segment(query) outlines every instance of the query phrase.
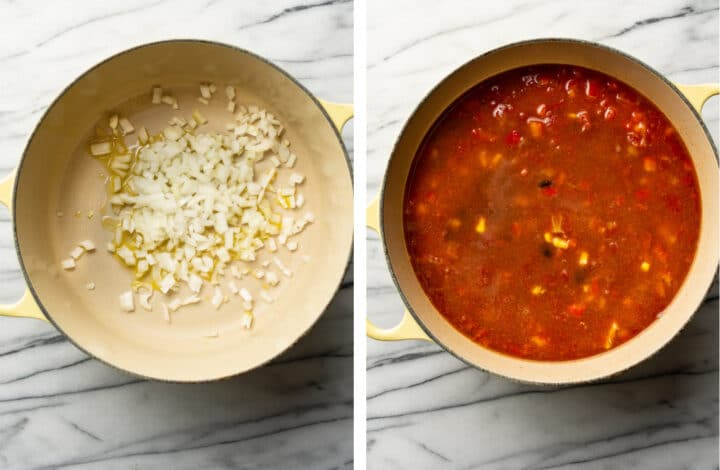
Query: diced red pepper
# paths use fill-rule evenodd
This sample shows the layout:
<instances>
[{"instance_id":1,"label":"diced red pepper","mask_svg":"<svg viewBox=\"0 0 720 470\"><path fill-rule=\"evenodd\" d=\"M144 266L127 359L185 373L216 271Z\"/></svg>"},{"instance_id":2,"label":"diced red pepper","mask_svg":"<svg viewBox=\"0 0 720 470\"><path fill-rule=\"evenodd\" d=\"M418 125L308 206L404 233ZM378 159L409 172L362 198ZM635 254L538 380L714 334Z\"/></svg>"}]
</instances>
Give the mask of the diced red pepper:
<instances>
[{"instance_id":1,"label":"diced red pepper","mask_svg":"<svg viewBox=\"0 0 720 470\"><path fill-rule=\"evenodd\" d=\"M521 134L517 130L513 130L507 135L506 139L506 143L509 145L516 145L520 142L521 138Z\"/></svg>"},{"instance_id":2,"label":"diced red pepper","mask_svg":"<svg viewBox=\"0 0 720 470\"><path fill-rule=\"evenodd\" d=\"M648 200L650 194L648 189L646 188L641 188L637 190L634 193L636 200L640 202L644 202Z\"/></svg>"},{"instance_id":3,"label":"diced red pepper","mask_svg":"<svg viewBox=\"0 0 720 470\"><path fill-rule=\"evenodd\" d=\"M558 189L552 186L548 187L542 188L541 190L543 194L549 197L553 197L557 195L558 193Z\"/></svg>"},{"instance_id":4,"label":"diced red pepper","mask_svg":"<svg viewBox=\"0 0 720 470\"><path fill-rule=\"evenodd\" d=\"M567 309L568 313L574 317L579 318L584 314L586 310L586 306L583 304L570 304Z\"/></svg>"},{"instance_id":5,"label":"diced red pepper","mask_svg":"<svg viewBox=\"0 0 720 470\"><path fill-rule=\"evenodd\" d=\"M600 88L599 84L594 80L590 79L586 81L585 90L585 94L589 97L593 98L597 98L600 94Z\"/></svg>"}]
</instances>

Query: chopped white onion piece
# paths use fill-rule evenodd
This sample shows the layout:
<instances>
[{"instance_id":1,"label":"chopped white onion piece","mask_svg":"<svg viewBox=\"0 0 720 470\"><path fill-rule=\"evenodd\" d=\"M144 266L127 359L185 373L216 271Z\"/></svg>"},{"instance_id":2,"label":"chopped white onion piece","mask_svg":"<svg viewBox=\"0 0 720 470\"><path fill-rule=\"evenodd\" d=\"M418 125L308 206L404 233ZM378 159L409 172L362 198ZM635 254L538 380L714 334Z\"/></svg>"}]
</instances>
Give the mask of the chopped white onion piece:
<instances>
[{"instance_id":1,"label":"chopped white onion piece","mask_svg":"<svg viewBox=\"0 0 720 470\"><path fill-rule=\"evenodd\" d=\"M152 307L150 303L150 300L154 292L150 289L145 288L138 292L138 302L143 309L147 311L151 311Z\"/></svg>"},{"instance_id":2,"label":"chopped white onion piece","mask_svg":"<svg viewBox=\"0 0 720 470\"><path fill-rule=\"evenodd\" d=\"M161 102L168 105L169 105L174 109L179 109L179 106L177 102L176 98L166 95L161 97Z\"/></svg>"},{"instance_id":3,"label":"chopped white onion piece","mask_svg":"<svg viewBox=\"0 0 720 470\"><path fill-rule=\"evenodd\" d=\"M231 275L234 277L238 279L242 278L242 274L237 266L237 265L234 264L230 266Z\"/></svg>"},{"instance_id":4,"label":"chopped white onion piece","mask_svg":"<svg viewBox=\"0 0 720 470\"><path fill-rule=\"evenodd\" d=\"M202 287L203 282L201 278L195 274L194 273L189 275L188 285L193 292L198 293L199 293Z\"/></svg>"},{"instance_id":5,"label":"chopped white onion piece","mask_svg":"<svg viewBox=\"0 0 720 470\"><path fill-rule=\"evenodd\" d=\"M75 259L71 258L69 258L61 261L61 265L62 269L67 270L73 270L76 266Z\"/></svg>"},{"instance_id":6,"label":"chopped white onion piece","mask_svg":"<svg viewBox=\"0 0 720 470\"><path fill-rule=\"evenodd\" d=\"M253 316L251 312L245 312L241 320L241 324L244 328L249 329L252 327L253 321Z\"/></svg>"},{"instance_id":7,"label":"chopped white onion piece","mask_svg":"<svg viewBox=\"0 0 720 470\"><path fill-rule=\"evenodd\" d=\"M241 287L239 291L240 296L248 303L252 303L253 299L253 298L249 291L244 287Z\"/></svg>"},{"instance_id":8,"label":"chopped white onion piece","mask_svg":"<svg viewBox=\"0 0 720 470\"><path fill-rule=\"evenodd\" d=\"M183 133L182 129L179 128L174 126L168 126L163 130L163 134L168 140L172 141L176 141L180 139L182 137Z\"/></svg>"},{"instance_id":9,"label":"chopped white onion piece","mask_svg":"<svg viewBox=\"0 0 720 470\"><path fill-rule=\"evenodd\" d=\"M123 311L128 312L133 312L135 309L133 291L127 291L120 294L119 299L120 306Z\"/></svg>"},{"instance_id":10,"label":"chopped white onion piece","mask_svg":"<svg viewBox=\"0 0 720 470\"><path fill-rule=\"evenodd\" d=\"M110 154L112 150L111 142L99 142L91 144L90 149L92 156L100 156Z\"/></svg>"},{"instance_id":11,"label":"chopped white onion piece","mask_svg":"<svg viewBox=\"0 0 720 470\"><path fill-rule=\"evenodd\" d=\"M211 300L211 304L217 309L219 309L222 304L224 300L224 296L221 291L219 287L216 287L214 293L214 294Z\"/></svg>"},{"instance_id":12,"label":"chopped white onion piece","mask_svg":"<svg viewBox=\"0 0 720 470\"><path fill-rule=\"evenodd\" d=\"M293 185L297 185L303 183L303 182L305 178L304 176L298 173L292 173L289 178L289 182Z\"/></svg>"},{"instance_id":13,"label":"chopped white onion piece","mask_svg":"<svg viewBox=\"0 0 720 470\"><path fill-rule=\"evenodd\" d=\"M276 273L272 271L268 271L265 278L268 283L272 286L275 286L280 282L279 278Z\"/></svg>"},{"instance_id":14,"label":"chopped white onion piece","mask_svg":"<svg viewBox=\"0 0 720 470\"><path fill-rule=\"evenodd\" d=\"M71 250L69 254L71 258L77 260L83 255L85 251L82 247L78 246L76 246Z\"/></svg>"},{"instance_id":15,"label":"chopped white onion piece","mask_svg":"<svg viewBox=\"0 0 720 470\"><path fill-rule=\"evenodd\" d=\"M124 134L127 135L132 133L136 130L130 121L127 118L123 117L119 119L120 128L121 127L122 129Z\"/></svg>"},{"instance_id":16,"label":"chopped white onion piece","mask_svg":"<svg viewBox=\"0 0 720 470\"><path fill-rule=\"evenodd\" d=\"M198 303L202 300L199 296L193 295L186 298L182 301L182 305L184 306L193 304Z\"/></svg>"},{"instance_id":17,"label":"chopped white onion piece","mask_svg":"<svg viewBox=\"0 0 720 470\"><path fill-rule=\"evenodd\" d=\"M77 245L86 251L90 252L95 250L95 246L93 242L90 240L83 240Z\"/></svg>"},{"instance_id":18,"label":"chopped white onion piece","mask_svg":"<svg viewBox=\"0 0 720 470\"><path fill-rule=\"evenodd\" d=\"M135 266L136 262L136 258L132 250L130 250L127 246L123 245L118 250L117 248L116 253L128 266Z\"/></svg>"},{"instance_id":19,"label":"chopped white onion piece","mask_svg":"<svg viewBox=\"0 0 720 470\"><path fill-rule=\"evenodd\" d=\"M273 256L273 261L275 264L286 277L292 277L292 271L287 268L282 262L280 259L275 256L274 258Z\"/></svg>"},{"instance_id":20,"label":"chopped white onion piece","mask_svg":"<svg viewBox=\"0 0 720 470\"><path fill-rule=\"evenodd\" d=\"M113 130L115 130L117 128L119 119L117 114L113 114L109 119L109 127Z\"/></svg>"},{"instance_id":21,"label":"chopped white onion piece","mask_svg":"<svg viewBox=\"0 0 720 470\"><path fill-rule=\"evenodd\" d=\"M148 142L149 138L149 136L146 128L145 127L141 127L138 132L138 141L140 144L144 144Z\"/></svg>"},{"instance_id":22,"label":"chopped white onion piece","mask_svg":"<svg viewBox=\"0 0 720 470\"><path fill-rule=\"evenodd\" d=\"M152 98L151 102L154 104L159 104L161 103L162 95L162 88L158 87L154 87L152 90Z\"/></svg>"},{"instance_id":23,"label":"chopped white onion piece","mask_svg":"<svg viewBox=\"0 0 720 470\"><path fill-rule=\"evenodd\" d=\"M207 100L211 99L212 95L209 86L205 85L201 85L200 87L200 91L202 98L204 98Z\"/></svg>"},{"instance_id":24,"label":"chopped white onion piece","mask_svg":"<svg viewBox=\"0 0 720 470\"><path fill-rule=\"evenodd\" d=\"M160 287L161 292L165 294L171 289L175 286L176 282L174 277L173 274L169 273L162 280L159 287Z\"/></svg>"},{"instance_id":25,"label":"chopped white onion piece","mask_svg":"<svg viewBox=\"0 0 720 470\"><path fill-rule=\"evenodd\" d=\"M227 99L230 100L234 100L236 96L235 88L232 86L226 86L225 90Z\"/></svg>"},{"instance_id":26,"label":"chopped white onion piece","mask_svg":"<svg viewBox=\"0 0 720 470\"><path fill-rule=\"evenodd\" d=\"M198 125L202 125L207 123L208 122L204 115L202 115L202 114L199 110L195 109L196 110L193 110L192 116L194 120Z\"/></svg>"}]
</instances>

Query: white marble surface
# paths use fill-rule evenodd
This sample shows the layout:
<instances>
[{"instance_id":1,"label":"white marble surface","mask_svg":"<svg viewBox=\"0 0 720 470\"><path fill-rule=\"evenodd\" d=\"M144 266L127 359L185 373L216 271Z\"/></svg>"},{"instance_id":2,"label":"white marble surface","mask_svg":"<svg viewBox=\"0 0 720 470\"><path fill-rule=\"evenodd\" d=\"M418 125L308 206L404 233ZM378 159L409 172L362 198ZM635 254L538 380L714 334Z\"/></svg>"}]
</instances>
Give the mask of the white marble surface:
<instances>
[{"instance_id":1,"label":"white marble surface","mask_svg":"<svg viewBox=\"0 0 720 470\"><path fill-rule=\"evenodd\" d=\"M368 469L480 468L485 469L558 468L625 469L718 469L718 294L716 289L681 335L655 357L626 373L601 383L555 389L521 385L472 369L436 346L422 342L383 343L368 339ZM621 49L645 61L674 80L691 83L718 81L718 4L717 0L687 2L610 0L590 2L562 1L442 2L405 0L368 3L368 198L377 193L392 144L408 116L425 93L448 73L477 54L510 42L537 37L560 36L595 40ZM387 327L399 320L402 305L389 276L377 235L368 233L368 309L373 320ZM718 98L707 104L703 116L718 139Z\"/></svg>"},{"instance_id":2,"label":"white marble surface","mask_svg":"<svg viewBox=\"0 0 720 470\"><path fill-rule=\"evenodd\" d=\"M179 385L141 381L88 358L46 324L33 320L0 318L0 469L66 468L83 469L313 468L314 469L352 468L352 268L341 291L316 327L297 346L265 368L218 384ZM351 1L308 3L297 0L266 2L125 0L121 2L77 1L0 1L0 174L6 174L18 161L28 135L50 102L68 82L106 56L145 42L182 37L213 39L243 47L265 56L295 76L316 95L333 101L352 100L352 37L353 9ZM7 211L0 214L0 302L17 299L24 286L14 253ZM352 145L352 124L344 132L345 143Z\"/></svg>"}]
</instances>

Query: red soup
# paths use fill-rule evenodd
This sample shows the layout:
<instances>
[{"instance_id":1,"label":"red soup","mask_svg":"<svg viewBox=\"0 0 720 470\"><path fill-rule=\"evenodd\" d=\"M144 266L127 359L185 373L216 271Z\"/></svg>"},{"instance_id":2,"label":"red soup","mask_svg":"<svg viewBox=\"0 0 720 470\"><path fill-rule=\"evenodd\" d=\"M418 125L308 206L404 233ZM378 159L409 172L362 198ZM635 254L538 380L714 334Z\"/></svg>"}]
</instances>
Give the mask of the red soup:
<instances>
[{"instance_id":1,"label":"red soup","mask_svg":"<svg viewBox=\"0 0 720 470\"><path fill-rule=\"evenodd\" d=\"M436 122L416 156L405 196L404 225L407 247L417 277L434 306L460 332L485 347L514 356L538 360L569 360L597 354L627 341L652 323L672 300L688 272L696 250L700 224L700 196L694 167L680 136L662 112L637 91L611 77L587 69L561 65L541 65L512 70L486 80L464 95Z\"/></svg>"}]
</instances>

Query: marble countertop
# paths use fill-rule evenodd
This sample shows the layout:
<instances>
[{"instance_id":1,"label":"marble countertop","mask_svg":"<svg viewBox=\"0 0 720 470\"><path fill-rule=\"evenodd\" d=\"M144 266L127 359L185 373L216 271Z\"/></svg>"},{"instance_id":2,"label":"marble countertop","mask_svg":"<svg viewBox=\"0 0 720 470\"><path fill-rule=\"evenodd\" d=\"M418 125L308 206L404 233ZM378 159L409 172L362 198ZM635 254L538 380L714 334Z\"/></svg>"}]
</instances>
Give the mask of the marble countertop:
<instances>
[{"instance_id":1,"label":"marble countertop","mask_svg":"<svg viewBox=\"0 0 720 470\"><path fill-rule=\"evenodd\" d=\"M674 341L653 358L623 374L603 382L562 388L546 388L522 385L470 368L437 346L419 341L385 343L368 340L368 469L461 469L577 468L608 469L709 469L718 467L718 292L715 286L692 321ZM506 43L537 37L573 37L597 41L623 50L650 64L675 81L691 83L718 82L718 4L716 0L683 2L673 1L646 2L619 0L600 2L555 1L441 2L406 0L368 3L368 199L377 192L391 148L406 119L426 92L452 70L478 54ZM399 320L403 306L390 278L377 236L368 232L368 312L378 324L389 327ZM711 100L702 114L718 143L718 98Z\"/></svg>"},{"instance_id":2,"label":"marble countertop","mask_svg":"<svg viewBox=\"0 0 720 470\"><path fill-rule=\"evenodd\" d=\"M353 361L352 278L351 268L340 292L315 328L286 354L257 371L220 383L181 385L142 381L110 368L84 355L48 324L28 319L0 318L0 469L86 469L311 468L315 469L352 468ZM8 173L18 161L30 132L50 102L70 81L97 62L117 52L142 43L171 38L204 38L236 45L263 55L298 78L307 88L324 99L347 102L352 99L353 7L350 1L310 3L294 0L267 2L126 0L122 2L69 1L19 2L0 0L0 175ZM13 247L9 218L4 208L0 216L0 303L18 299L24 287ZM345 142L352 151L352 123L344 131Z\"/></svg>"}]
</instances>

